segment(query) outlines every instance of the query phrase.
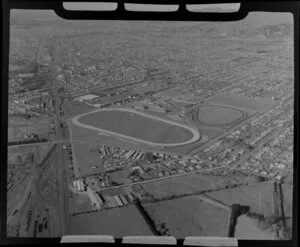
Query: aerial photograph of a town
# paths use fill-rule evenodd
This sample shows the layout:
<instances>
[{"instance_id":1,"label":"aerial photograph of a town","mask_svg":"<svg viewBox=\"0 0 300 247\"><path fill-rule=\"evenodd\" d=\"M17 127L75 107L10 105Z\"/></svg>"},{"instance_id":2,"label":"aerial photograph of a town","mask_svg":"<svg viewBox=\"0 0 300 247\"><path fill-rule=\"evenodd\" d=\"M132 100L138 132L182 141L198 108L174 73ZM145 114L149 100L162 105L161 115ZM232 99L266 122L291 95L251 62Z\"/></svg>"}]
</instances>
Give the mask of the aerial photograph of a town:
<instances>
[{"instance_id":1,"label":"aerial photograph of a town","mask_svg":"<svg viewBox=\"0 0 300 247\"><path fill-rule=\"evenodd\" d=\"M126 236L173 236L178 239L193 236L233 237L238 239L287 240L292 238L294 119L294 57L293 14L255 12L248 14L244 20L228 22L162 21L65 20L49 10L11 10L10 17L8 131L7 218L7 236L43 238L71 235L109 235L119 238Z\"/></svg>"}]
</instances>

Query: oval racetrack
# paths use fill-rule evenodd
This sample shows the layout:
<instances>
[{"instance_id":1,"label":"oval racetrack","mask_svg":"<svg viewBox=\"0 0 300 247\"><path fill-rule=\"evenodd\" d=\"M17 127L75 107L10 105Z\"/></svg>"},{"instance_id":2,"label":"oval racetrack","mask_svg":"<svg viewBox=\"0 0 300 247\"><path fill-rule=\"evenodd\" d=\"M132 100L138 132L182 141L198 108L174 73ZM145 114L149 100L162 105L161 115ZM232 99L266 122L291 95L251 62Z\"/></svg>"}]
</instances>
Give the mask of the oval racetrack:
<instances>
[{"instance_id":1,"label":"oval racetrack","mask_svg":"<svg viewBox=\"0 0 300 247\"><path fill-rule=\"evenodd\" d=\"M73 124L80 127L89 129L115 136L120 137L137 142L144 143L149 145L170 146L186 145L198 141L201 137L200 133L195 129L187 125L143 113L131 109L123 108L111 108L109 109L103 109L92 112L85 113L72 118Z\"/></svg>"}]
</instances>

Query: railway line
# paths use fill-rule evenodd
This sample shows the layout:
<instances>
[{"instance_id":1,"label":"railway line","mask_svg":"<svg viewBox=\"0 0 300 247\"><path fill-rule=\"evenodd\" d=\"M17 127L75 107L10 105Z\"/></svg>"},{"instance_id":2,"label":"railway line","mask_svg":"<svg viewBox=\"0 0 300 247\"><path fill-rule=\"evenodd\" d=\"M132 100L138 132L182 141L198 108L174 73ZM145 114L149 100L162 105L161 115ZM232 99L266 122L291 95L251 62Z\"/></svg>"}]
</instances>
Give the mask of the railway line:
<instances>
[{"instance_id":1,"label":"railway line","mask_svg":"<svg viewBox=\"0 0 300 247\"><path fill-rule=\"evenodd\" d=\"M41 162L32 164L34 166L32 172L27 175L31 178L27 185L22 197L12 210L9 211L14 212L8 218L8 224L13 221L17 221L18 222L16 226L11 228L16 230L18 236L33 237L37 237L41 236L46 237L55 237L60 236L58 227L57 226L59 219L57 212L57 205L53 205L53 202L48 199L46 194L42 192L40 186L43 179L50 179L51 182L53 178L49 177L48 171L55 165L56 149L55 144L48 152ZM40 217L44 217L44 224L50 225L44 228L40 226L37 231L37 223Z\"/></svg>"}]
</instances>

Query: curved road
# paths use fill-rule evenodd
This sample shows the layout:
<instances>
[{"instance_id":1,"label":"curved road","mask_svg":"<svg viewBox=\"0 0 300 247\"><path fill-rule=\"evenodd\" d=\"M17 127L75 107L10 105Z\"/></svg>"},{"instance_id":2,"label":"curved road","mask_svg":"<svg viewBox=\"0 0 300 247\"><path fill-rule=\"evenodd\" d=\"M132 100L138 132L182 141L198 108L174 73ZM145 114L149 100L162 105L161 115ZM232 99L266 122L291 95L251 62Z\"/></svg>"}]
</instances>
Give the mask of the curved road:
<instances>
[{"instance_id":1,"label":"curved road","mask_svg":"<svg viewBox=\"0 0 300 247\"><path fill-rule=\"evenodd\" d=\"M176 146L189 144L195 142L199 140L201 136L199 132L191 127L186 125L170 121L170 120L165 119L150 115L136 111L131 109L123 108L112 108L108 109L102 109L91 112L85 113L72 118L72 123L77 126L90 129L93 130L102 132L119 137L120 137L134 141L150 145L163 146ZM97 112L104 111L112 111L110 110L115 110L131 112L137 114L150 118L156 119L160 121L166 122L170 124L179 126L183 128L187 129L192 132L193 136L194 137L189 140L184 142L174 143L159 143L147 141L137 138L125 135L107 130L95 127L85 124L81 123L78 119L83 116Z\"/></svg>"}]
</instances>

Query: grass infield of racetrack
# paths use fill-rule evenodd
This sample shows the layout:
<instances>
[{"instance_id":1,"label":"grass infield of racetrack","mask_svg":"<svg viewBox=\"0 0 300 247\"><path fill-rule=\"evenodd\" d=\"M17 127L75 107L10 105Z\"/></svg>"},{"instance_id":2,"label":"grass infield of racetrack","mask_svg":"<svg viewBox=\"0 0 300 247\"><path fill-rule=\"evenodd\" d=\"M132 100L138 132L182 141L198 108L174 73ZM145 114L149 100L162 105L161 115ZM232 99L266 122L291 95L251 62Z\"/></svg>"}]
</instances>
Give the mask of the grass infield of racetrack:
<instances>
[{"instance_id":1,"label":"grass infield of racetrack","mask_svg":"<svg viewBox=\"0 0 300 247\"><path fill-rule=\"evenodd\" d=\"M201 105L193 107L192 119L198 123L201 124L214 127L221 127L230 126L236 124L246 118L248 115L247 113L239 109L228 106L214 105Z\"/></svg>"}]
</instances>

